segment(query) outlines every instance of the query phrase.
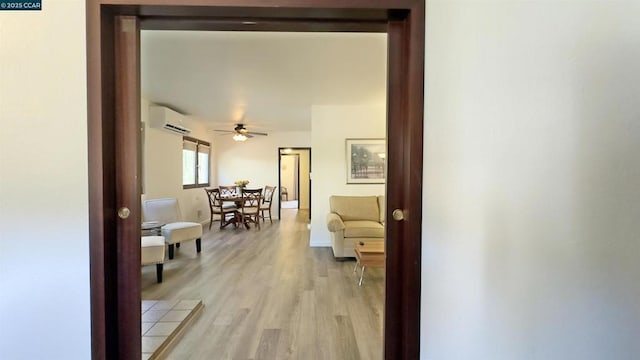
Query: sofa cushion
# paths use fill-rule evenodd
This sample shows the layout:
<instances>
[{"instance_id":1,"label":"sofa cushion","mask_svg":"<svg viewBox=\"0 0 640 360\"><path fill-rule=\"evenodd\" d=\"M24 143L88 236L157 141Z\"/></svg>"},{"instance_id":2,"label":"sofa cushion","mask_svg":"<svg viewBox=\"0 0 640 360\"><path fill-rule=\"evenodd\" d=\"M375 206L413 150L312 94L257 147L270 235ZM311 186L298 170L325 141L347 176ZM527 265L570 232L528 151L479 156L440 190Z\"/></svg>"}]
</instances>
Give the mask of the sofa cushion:
<instances>
[{"instance_id":1,"label":"sofa cushion","mask_svg":"<svg viewBox=\"0 0 640 360\"><path fill-rule=\"evenodd\" d=\"M384 227L379 223L375 221L356 220L354 221L344 221L345 226L344 233L344 238L351 237L359 238L370 237L375 237L384 238Z\"/></svg>"},{"instance_id":2,"label":"sofa cushion","mask_svg":"<svg viewBox=\"0 0 640 360\"><path fill-rule=\"evenodd\" d=\"M336 213L341 217L343 221L358 220L365 220L378 222L380 218L377 196L330 196L330 208L332 212Z\"/></svg>"}]
</instances>

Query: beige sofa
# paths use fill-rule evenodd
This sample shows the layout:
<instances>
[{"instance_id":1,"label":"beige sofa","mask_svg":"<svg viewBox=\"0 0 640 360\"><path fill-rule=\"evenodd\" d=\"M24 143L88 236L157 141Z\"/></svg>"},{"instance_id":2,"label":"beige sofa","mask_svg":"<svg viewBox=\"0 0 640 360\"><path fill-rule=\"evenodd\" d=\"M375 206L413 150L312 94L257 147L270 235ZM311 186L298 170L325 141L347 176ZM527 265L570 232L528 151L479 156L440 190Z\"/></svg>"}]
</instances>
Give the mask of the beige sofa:
<instances>
[{"instance_id":1,"label":"beige sofa","mask_svg":"<svg viewBox=\"0 0 640 360\"><path fill-rule=\"evenodd\" d=\"M327 226L332 235L331 241L335 258L351 257L355 257L354 246L357 241L384 241L384 233L385 213L384 196L330 196L330 212L327 217Z\"/></svg>"}]
</instances>

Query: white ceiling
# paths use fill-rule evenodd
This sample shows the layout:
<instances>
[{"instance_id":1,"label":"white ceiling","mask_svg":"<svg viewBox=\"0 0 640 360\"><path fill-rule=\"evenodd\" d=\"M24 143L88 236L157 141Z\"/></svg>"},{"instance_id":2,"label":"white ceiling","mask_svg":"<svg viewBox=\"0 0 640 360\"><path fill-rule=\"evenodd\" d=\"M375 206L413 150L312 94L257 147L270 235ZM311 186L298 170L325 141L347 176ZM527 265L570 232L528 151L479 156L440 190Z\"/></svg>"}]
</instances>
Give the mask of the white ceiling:
<instances>
[{"instance_id":1,"label":"white ceiling","mask_svg":"<svg viewBox=\"0 0 640 360\"><path fill-rule=\"evenodd\" d=\"M278 131L289 130L303 131L310 130L311 105L352 105L383 104L386 100L386 33L299 33L243 32L167 31L143 31L141 37L142 96L152 102L168 106L179 112L209 122L211 128L231 128L232 124L243 121L254 130Z\"/></svg>"}]
</instances>

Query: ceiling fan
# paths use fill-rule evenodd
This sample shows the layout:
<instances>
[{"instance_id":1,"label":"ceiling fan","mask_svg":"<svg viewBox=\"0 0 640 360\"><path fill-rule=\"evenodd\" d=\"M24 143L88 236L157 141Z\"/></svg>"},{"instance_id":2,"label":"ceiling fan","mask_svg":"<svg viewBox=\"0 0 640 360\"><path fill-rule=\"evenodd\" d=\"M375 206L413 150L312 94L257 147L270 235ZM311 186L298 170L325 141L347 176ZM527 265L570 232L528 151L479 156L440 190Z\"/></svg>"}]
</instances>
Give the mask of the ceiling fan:
<instances>
[{"instance_id":1,"label":"ceiling fan","mask_svg":"<svg viewBox=\"0 0 640 360\"><path fill-rule=\"evenodd\" d=\"M236 141L245 141L249 138L256 136L267 136L267 133L255 132L248 131L244 124L238 122L233 130L226 130L214 129L213 132L225 133L229 133L234 134L232 138Z\"/></svg>"}]
</instances>

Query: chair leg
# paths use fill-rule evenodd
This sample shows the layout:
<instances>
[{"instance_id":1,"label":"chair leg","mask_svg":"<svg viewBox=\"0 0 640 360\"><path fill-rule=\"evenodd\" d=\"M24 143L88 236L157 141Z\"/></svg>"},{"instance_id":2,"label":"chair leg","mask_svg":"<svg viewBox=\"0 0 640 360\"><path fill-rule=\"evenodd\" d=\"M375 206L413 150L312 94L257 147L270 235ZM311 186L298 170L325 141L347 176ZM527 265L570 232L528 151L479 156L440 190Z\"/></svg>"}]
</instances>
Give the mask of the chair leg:
<instances>
[{"instance_id":1,"label":"chair leg","mask_svg":"<svg viewBox=\"0 0 640 360\"><path fill-rule=\"evenodd\" d=\"M201 238L197 238L199 239L196 239L196 247L197 253L200 253L201 251Z\"/></svg>"},{"instance_id":2,"label":"chair leg","mask_svg":"<svg viewBox=\"0 0 640 360\"><path fill-rule=\"evenodd\" d=\"M168 247L168 257L169 259L173 259L174 257L174 244L169 244Z\"/></svg>"},{"instance_id":3,"label":"chair leg","mask_svg":"<svg viewBox=\"0 0 640 360\"><path fill-rule=\"evenodd\" d=\"M213 221L213 213L212 213L210 218L209 229L210 231L211 229L211 228Z\"/></svg>"},{"instance_id":4,"label":"chair leg","mask_svg":"<svg viewBox=\"0 0 640 360\"><path fill-rule=\"evenodd\" d=\"M160 264L156 264L157 280L158 283L162 283L163 279L163 265L161 262Z\"/></svg>"},{"instance_id":5,"label":"chair leg","mask_svg":"<svg viewBox=\"0 0 640 360\"><path fill-rule=\"evenodd\" d=\"M226 214L225 213L221 213L220 216L220 224L219 228L222 229L223 229L227 220L226 218ZM228 226L228 223L227 224Z\"/></svg>"},{"instance_id":6,"label":"chair leg","mask_svg":"<svg viewBox=\"0 0 640 360\"><path fill-rule=\"evenodd\" d=\"M234 228L236 228L236 229L241 226L241 222L243 221L242 214L239 212L235 212L234 215Z\"/></svg>"},{"instance_id":7,"label":"chair leg","mask_svg":"<svg viewBox=\"0 0 640 360\"><path fill-rule=\"evenodd\" d=\"M269 215L270 222L272 225L272 220L271 211L270 210L268 211Z\"/></svg>"}]
</instances>

